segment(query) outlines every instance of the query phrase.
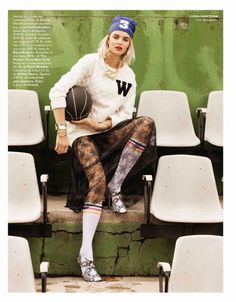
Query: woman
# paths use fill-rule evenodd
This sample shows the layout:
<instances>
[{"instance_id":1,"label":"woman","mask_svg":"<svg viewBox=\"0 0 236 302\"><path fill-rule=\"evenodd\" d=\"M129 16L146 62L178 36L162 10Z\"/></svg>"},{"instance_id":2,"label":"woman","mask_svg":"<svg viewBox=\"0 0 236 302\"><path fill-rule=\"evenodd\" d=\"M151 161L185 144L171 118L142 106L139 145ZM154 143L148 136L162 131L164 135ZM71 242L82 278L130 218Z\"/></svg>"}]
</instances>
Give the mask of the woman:
<instances>
[{"instance_id":1,"label":"woman","mask_svg":"<svg viewBox=\"0 0 236 302\"><path fill-rule=\"evenodd\" d=\"M154 162L156 158L155 146L155 126L153 120L147 117L132 119L132 113L135 101L136 85L135 76L129 65L135 56L132 38L135 31L136 22L130 18L122 16L117 16L113 19L107 35L101 42L97 53L85 55L73 66L71 70L60 79L51 90L49 95L56 123L57 135L55 149L59 155L67 152L69 145L72 145L72 166L71 185L68 195L67 206L77 212L83 209L83 238L78 260L80 264L83 278L87 281L102 281L96 270L93 258L92 242L102 211L102 207L107 189L110 203L114 212L121 214L127 211L120 192L123 182L139 172L150 163ZM68 91L74 85L84 86L90 94L93 102L92 110L89 116L83 120L69 123L65 121L65 111L66 103L65 98ZM138 161L142 154L142 162Z\"/></svg>"}]
</instances>

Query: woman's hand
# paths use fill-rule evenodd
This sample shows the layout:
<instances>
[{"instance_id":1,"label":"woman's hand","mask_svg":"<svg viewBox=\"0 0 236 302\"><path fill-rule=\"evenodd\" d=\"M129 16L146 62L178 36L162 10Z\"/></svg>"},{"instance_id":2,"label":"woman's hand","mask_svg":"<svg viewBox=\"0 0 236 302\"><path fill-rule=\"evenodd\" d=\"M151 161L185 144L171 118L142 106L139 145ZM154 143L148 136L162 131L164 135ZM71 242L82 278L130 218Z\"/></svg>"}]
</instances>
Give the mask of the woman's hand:
<instances>
[{"instance_id":1,"label":"woman's hand","mask_svg":"<svg viewBox=\"0 0 236 302\"><path fill-rule=\"evenodd\" d=\"M79 121L71 121L71 123L77 125L84 126L90 129L95 131L99 131L101 130L100 125L102 123L99 123L95 121L90 118L85 118Z\"/></svg>"},{"instance_id":2,"label":"woman's hand","mask_svg":"<svg viewBox=\"0 0 236 302\"><path fill-rule=\"evenodd\" d=\"M110 129L112 126L111 118L109 117L107 117L104 122L97 122L93 120L90 118L85 118L79 121L71 121L70 123L77 125L85 126L91 130L98 131L104 131Z\"/></svg>"},{"instance_id":3,"label":"woman's hand","mask_svg":"<svg viewBox=\"0 0 236 302\"><path fill-rule=\"evenodd\" d=\"M57 134L56 140L55 151L59 154L63 154L67 152L68 150L69 144L68 137L66 136L61 137L58 135Z\"/></svg>"}]
</instances>

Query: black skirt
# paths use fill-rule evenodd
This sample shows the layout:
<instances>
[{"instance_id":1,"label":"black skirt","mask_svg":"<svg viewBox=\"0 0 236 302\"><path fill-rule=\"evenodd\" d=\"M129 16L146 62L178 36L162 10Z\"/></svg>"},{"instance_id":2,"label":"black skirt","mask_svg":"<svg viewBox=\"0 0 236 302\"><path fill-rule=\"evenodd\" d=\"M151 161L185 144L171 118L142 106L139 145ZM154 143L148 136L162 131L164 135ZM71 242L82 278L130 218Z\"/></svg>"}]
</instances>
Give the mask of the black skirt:
<instances>
[{"instance_id":1,"label":"black skirt","mask_svg":"<svg viewBox=\"0 0 236 302\"><path fill-rule=\"evenodd\" d=\"M108 183L115 173L122 151L133 133L132 128L119 140L117 140L112 146L109 142L109 139L115 132L133 121L133 119L123 121L108 131L92 135L90 137L94 142L97 147L99 155L106 177L107 183ZM156 167L157 160L156 133L155 124L153 123L152 131L150 139L141 156L126 177L122 185L122 194L129 195L143 195L143 189L142 174L150 174L154 175ZM67 207L76 212L80 212L83 208L88 192L88 181L77 157L76 146L80 137L73 142L71 156L70 180L66 206ZM107 199L105 195L105 199L103 205L107 206ZM129 204L124 200L125 204L128 208Z\"/></svg>"}]
</instances>

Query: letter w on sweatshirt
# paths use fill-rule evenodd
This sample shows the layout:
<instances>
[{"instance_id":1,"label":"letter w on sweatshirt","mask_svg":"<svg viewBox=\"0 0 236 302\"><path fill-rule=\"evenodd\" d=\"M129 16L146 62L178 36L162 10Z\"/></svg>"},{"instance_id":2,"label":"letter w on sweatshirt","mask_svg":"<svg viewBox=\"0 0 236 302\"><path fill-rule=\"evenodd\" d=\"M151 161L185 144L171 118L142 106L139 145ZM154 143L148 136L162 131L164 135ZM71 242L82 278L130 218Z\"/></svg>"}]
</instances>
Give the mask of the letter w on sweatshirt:
<instances>
[{"instance_id":1,"label":"letter w on sweatshirt","mask_svg":"<svg viewBox=\"0 0 236 302\"><path fill-rule=\"evenodd\" d=\"M127 95L129 91L132 86L132 84L130 83L128 83L124 81L122 81L122 85L120 80L116 80L118 88L118 93L120 96L123 92L123 96L126 96Z\"/></svg>"}]
</instances>

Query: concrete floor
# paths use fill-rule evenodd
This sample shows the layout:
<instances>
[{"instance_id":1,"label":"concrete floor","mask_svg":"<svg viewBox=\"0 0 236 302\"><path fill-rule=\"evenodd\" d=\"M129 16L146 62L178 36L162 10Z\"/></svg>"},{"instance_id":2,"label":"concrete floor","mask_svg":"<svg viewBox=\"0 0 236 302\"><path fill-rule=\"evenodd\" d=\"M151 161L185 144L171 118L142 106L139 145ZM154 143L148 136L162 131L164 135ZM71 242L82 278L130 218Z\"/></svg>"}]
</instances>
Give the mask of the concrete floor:
<instances>
[{"instance_id":1,"label":"concrete floor","mask_svg":"<svg viewBox=\"0 0 236 302\"><path fill-rule=\"evenodd\" d=\"M128 293L133 292L135 293L150 292L150 293L159 291L158 281L158 277L104 277L102 282L95 283L85 282L82 278L78 277L57 277L53 278L47 278L47 292L50 293L96 293L111 292ZM36 278L36 283L37 291L41 292L41 280Z\"/></svg>"}]
</instances>

